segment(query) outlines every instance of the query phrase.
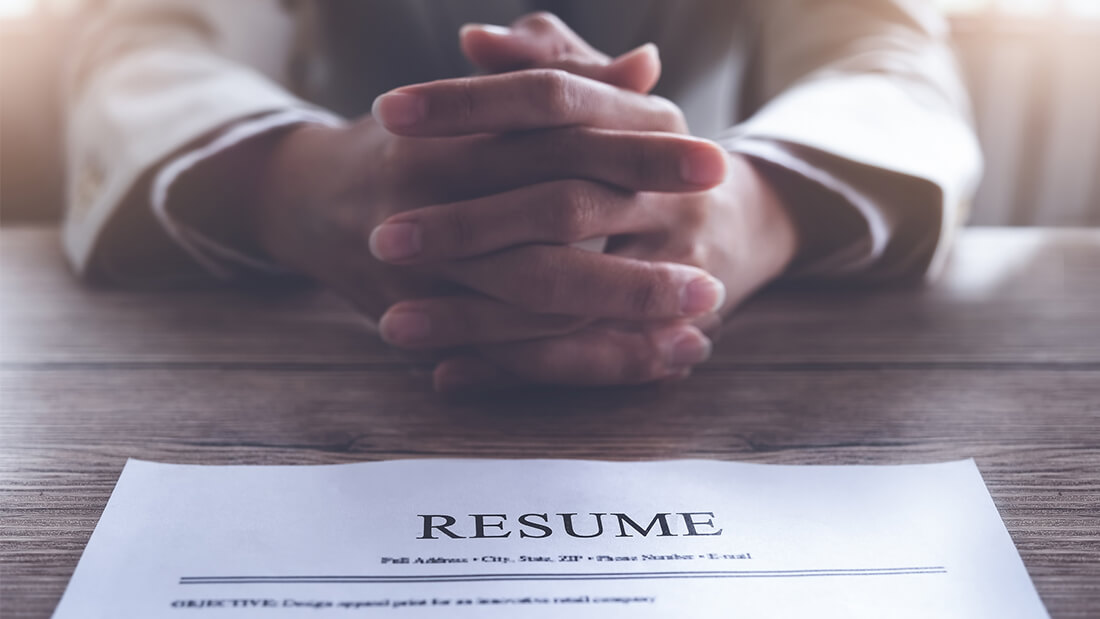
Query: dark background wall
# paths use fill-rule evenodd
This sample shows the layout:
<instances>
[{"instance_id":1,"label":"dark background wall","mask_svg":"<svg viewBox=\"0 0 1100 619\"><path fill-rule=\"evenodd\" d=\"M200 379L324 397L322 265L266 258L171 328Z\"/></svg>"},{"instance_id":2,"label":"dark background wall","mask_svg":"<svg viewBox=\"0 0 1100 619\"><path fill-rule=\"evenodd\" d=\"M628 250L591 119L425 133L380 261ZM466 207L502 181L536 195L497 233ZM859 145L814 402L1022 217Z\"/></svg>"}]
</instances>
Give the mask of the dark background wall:
<instances>
[{"instance_id":1,"label":"dark background wall","mask_svg":"<svg viewBox=\"0 0 1100 619\"><path fill-rule=\"evenodd\" d=\"M977 122L987 161L987 173L975 205L972 223L987 225L1100 225L1100 20L1053 15L1039 18L992 14L954 18L955 41L974 100ZM0 222L58 219L64 196L60 101L61 61L85 16L78 11L49 11L47 3L34 16L0 21Z\"/></svg>"}]
</instances>

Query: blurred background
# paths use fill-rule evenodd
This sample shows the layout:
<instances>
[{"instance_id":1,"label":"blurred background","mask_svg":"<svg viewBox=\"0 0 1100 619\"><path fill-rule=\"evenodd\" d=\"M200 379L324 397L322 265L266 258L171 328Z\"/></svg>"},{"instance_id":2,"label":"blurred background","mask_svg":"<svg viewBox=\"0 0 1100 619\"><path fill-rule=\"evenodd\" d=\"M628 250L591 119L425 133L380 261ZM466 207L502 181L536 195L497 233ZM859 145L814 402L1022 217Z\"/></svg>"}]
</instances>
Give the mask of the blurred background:
<instances>
[{"instance_id":1,"label":"blurred background","mask_svg":"<svg viewBox=\"0 0 1100 619\"><path fill-rule=\"evenodd\" d=\"M935 0L950 17L956 45L972 95L980 135L988 169L970 221L978 225L1100 226L1100 0ZM63 202L60 95L60 64L80 25L95 8L97 0L0 0L0 222L58 219Z\"/></svg>"}]
</instances>

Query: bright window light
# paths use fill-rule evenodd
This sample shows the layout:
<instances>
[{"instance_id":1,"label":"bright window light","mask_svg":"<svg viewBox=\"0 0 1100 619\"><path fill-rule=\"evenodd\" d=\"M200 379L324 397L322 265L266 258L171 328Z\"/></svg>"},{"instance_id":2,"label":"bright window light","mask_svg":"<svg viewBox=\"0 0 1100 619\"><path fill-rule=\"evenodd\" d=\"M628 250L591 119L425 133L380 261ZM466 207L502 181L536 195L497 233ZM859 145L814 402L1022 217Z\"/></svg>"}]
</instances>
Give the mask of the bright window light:
<instances>
[{"instance_id":1,"label":"bright window light","mask_svg":"<svg viewBox=\"0 0 1100 619\"><path fill-rule=\"evenodd\" d=\"M36 10L37 0L0 0L0 19L11 19L29 16Z\"/></svg>"},{"instance_id":2,"label":"bright window light","mask_svg":"<svg viewBox=\"0 0 1100 619\"><path fill-rule=\"evenodd\" d=\"M1095 19L1100 19L1100 0L1066 0L1067 9L1069 14L1077 16Z\"/></svg>"},{"instance_id":3,"label":"bright window light","mask_svg":"<svg viewBox=\"0 0 1100 619\"><path fill-rule=\"evenodd\" d=\"M937 4L944 10L949 13L976 13L987 10L993 5L995 0L937 0Z\"/></svg>"},{"instance_id":4,"label":"bright window light","mask_svg":"<svg viewBox=\"0 0 1100 619\"><path fill-rule=\"evenodd\" d=\"M1053 10L1055 4L1050 0L1000 0L999 7L1005 14L1016 15L1037 16L1046 14Z\"/></svg>"},{"instance_id":5,"label":"bright window light","mask_svg":"<svg viewBox=\"0 0 1100 619\"><path fill-rule=\"evenodd\" d=\"M1059 16L1080 17L1092 19L1100 19L1100 0L935 0L936 4L948 14L998 14L1022 17L1040 17Z\"/></svg>"}]
</instances>

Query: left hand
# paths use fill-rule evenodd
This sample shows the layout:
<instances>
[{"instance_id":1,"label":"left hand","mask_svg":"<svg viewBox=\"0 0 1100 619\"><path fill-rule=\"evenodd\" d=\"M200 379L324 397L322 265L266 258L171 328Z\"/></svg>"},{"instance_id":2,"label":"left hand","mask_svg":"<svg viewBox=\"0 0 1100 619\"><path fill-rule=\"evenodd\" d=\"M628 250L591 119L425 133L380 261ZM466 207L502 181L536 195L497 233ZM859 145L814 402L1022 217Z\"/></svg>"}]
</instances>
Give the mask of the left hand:
<instances>
[{"instance_id":1,"label":"left hand","mask_svg":"<svg viewBox=\"0 0 1100 619\"><path fill-rule=\"evenodd\" d=\"M436 247L476 247L479 254L527 244L559 243L605 235L610 237L607 253L644 260L675 262L702 268L725 283L727 296L720 313L695 322L700 328L719 325L718 315L728 312L758 288L781 274L797 252L798 234L782 202L750 162L737 155L730 155L726 182L708 191L676 194L647 192L591 191L572 203L579 208L565 209L567 226L545 227L545 217L533 217L529 205L516 204L493 213L484 226L464 226L462 244L441 243ZM691 367L709 355L709 341L701 351L699 341L686 341L663 352L665 359L653 360L654 340L659 340L662 326L603 321L571 334L519 342L483 346L443 361L435 371L436 387L445 391L499 386L520 382L579 384L631 384L669 377L669 359L682 358L680 376L687 376ZM517 21L512 30L467 28L462 33L463 49L477 65L489 70L558 68L639 92L648 92L656 82L660 67L655 48L646 46L613 60L592 49L555 17L539 13ZM446 210L461 205L405 212L398 217L417 219L426 227L444 231L455 217ZM432 312L442 316L458 309L447 306L455 301L444 297L415 302L434 306ZM434 260L464 258L461 253L433 256Z\"/></svg>"},{"instance_id":2,"label":"left hand","mask_svg":"<svg viewBox=\"0 0 1100 619\"><path fill-rule=\"evenodd\" d=\"M794 225L777 196L752 165L740 156L731 155L727 182L711 190L692 194L637 193L629 199L616 191L592 192L580 202L584 208L568 216L568 224L552 227L544 225L545 217L533 217L529 205L515 204L492 214L496 224L466 228L463 244L489 253L518 245L563 242L606 234L611 236L607 253L641 260L680 263L701 268L725 283L726 298L719 315L729 312L758 288L780 275L794 256L797 240ZM656 378L644 330L623 323L601 322L575 333L555 337L479 347L478 356L466 355L444 361L437 369L437 385L447 390L451 372L461 387L486 386L510 382L509 373L522 381L575 384L611 384L647 382ZM453 205L403 213L401 218L416 218L423 226L442 231L455 215L446 211ZM461 310L448 306L456 301L444 297L415 301L419 305L433 305L432 314L443 315ZM686 350L682 363L684 372L700 360ZM717 325L715 315L696 322L704 331ZM463 258L461 253L434 258Z\"/></svg>"}]
</instances>

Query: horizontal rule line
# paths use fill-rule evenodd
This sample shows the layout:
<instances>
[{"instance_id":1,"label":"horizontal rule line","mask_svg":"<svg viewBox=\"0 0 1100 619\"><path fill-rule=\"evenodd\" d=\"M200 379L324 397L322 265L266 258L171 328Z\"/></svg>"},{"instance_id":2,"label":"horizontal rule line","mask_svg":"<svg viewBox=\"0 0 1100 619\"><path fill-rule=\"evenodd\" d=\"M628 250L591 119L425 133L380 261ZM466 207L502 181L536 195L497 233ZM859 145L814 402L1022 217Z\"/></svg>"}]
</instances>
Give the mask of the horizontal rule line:
<instances>
[{"instance_id":1,"label":"horizontal rule line","mask_svg":"<svg viewBox=\"0 0 1100 619\"><path fill-rule=\"evenodd\" d=\"M706 571L684 572L628 572L606 573L520 573L408 575L288 576L204 576L182 577L179 584L187 585L240 584L373 584L517 581L618 580L679 579L779 578L844 576L880 576L946 574L946 569L941 566L924 567L791 570Z\"/></svg>"}]
</instances>

